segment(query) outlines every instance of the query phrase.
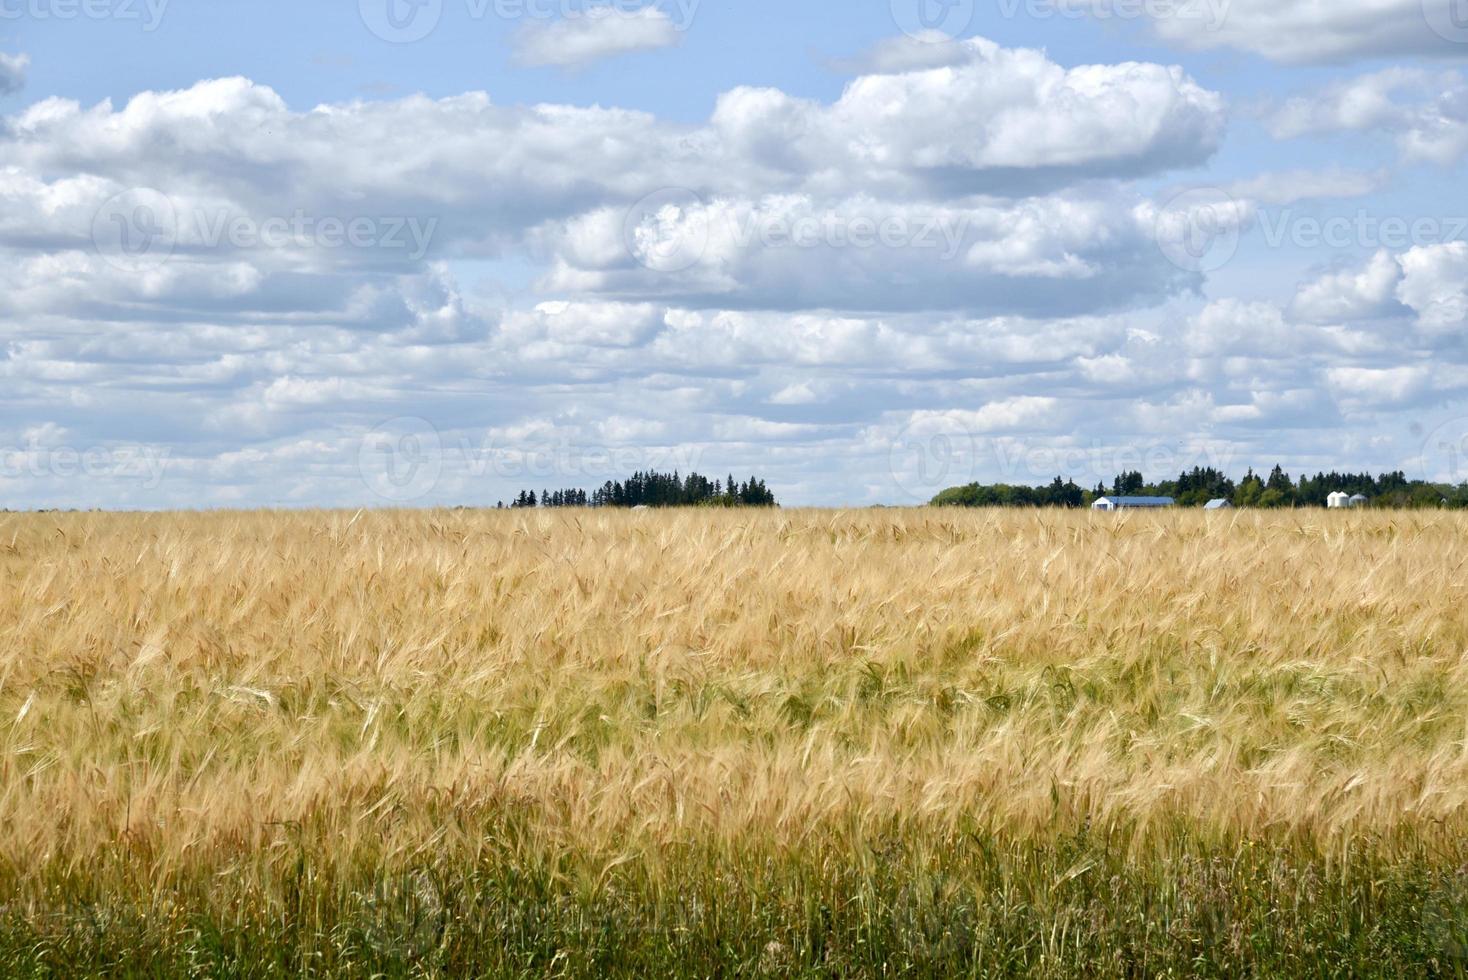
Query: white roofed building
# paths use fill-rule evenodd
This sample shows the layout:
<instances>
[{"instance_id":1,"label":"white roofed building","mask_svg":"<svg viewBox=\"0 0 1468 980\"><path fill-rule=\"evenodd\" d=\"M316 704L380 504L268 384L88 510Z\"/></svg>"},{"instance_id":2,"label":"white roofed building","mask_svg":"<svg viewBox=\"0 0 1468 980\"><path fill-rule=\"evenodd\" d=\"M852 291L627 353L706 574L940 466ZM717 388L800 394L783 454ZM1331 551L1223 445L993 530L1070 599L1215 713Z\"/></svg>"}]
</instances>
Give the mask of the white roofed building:
<instances>
[{"instance_id":1,"label":"white roofed building","mask_svg":"<svg viewBox=\"0 0 1468 980\"><path fill-rule=\"evenodd\" d=\"M1169 497L1123 496L1108 496L1097 499L1092 506L1094 510L1109 512L1113 511L1135 509L1156 509L1173 507L1175 503L1174 499Z\"/></svg>"}]
</instances>

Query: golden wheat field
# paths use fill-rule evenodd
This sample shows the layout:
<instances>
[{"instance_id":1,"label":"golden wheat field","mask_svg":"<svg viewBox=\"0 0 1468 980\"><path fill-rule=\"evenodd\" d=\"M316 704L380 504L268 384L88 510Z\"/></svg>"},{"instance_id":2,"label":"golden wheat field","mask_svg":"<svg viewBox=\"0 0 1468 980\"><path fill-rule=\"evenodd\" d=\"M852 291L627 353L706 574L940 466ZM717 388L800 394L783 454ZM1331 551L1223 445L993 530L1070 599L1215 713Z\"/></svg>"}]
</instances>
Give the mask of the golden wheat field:
<instances>
[{"instance_id":1,"label":"golden wheat field","mask_svg":"<svg viewBox=\"0 0 1468 980\"><path fill-rule=\"evenodd\" d=\"M1102 515L1058 511L439 512L0 515L0 965L12 974L407 975L1076 975L1451 973L1463 969L1468 809L1468 519L1444 513L1233 512Z\"/></svg>"}]
</instances>

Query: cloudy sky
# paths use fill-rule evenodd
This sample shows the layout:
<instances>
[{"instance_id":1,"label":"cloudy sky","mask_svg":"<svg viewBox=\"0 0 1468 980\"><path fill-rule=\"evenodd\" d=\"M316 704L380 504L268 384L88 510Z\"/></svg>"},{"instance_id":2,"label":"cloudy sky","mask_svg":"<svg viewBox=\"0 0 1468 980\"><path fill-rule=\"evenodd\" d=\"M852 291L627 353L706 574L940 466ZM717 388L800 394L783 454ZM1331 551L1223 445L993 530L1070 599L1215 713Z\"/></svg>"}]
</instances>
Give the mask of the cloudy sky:
<instances>
[{"instance_id":1,"label":"cloudy sky","mask_svg":"<svg viewBox=\"0 0 1468 980\"><path fill-rule=\"evenodd\" d=\"M494 504L523 488L591 486L641 468L763 475L786 504L913 503L970 480L1043 483L1059 473L1090 485L1132 467L1160 479L1190 466L1406 469L1411 476L1468 480L1468 192L1468 0L622 0L610 5L550 0L0 0L0 508Z\"/></svg>"}]
</instances>

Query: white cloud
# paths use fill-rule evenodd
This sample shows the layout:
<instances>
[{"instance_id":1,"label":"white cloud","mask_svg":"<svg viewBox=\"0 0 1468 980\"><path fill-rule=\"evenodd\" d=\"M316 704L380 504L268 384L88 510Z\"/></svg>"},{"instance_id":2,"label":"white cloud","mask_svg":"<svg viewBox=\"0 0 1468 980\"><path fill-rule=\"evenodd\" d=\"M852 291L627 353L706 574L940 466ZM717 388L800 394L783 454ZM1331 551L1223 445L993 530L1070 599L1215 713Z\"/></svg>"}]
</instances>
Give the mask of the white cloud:
<instances>
[{"instance_id":1,"label":"white cloud","mask_svg":"<svg viewBox=\"0 0 1468 980\"><path fill-rule=\"evenodd\" d=\"M1404 159L1450 165L1468 152L1468 83L1458 72L1429 72L1421 69L1391 68L1345 81L1306 96L1290 99L1270 112L1265 121L1276 139L1354 131L1386 133L1394 138Z\"/></svg>"},{"instance_id":2,"label":"white cloud","mask_svg":"<svg viewBox=\"0 0 1468 980\"><path fill-rule=\"evenodd\" d=\"M811 381L804 381L786 386L770 396L769 403L775 405L809 405L818 403L823 400L822 394L817 390L817 386Z\"/></svg>"},{"instance_id":3,"label":"white cloud","mask_svg":"<svg viewBox=\"0 0 1468 980\"><path fill-rule=\"evenodd\" d=\"M509 317L501 329L506 333L522 331L522 337L535 333L560 343L598 347L629 348L639 346L656 334L662 325L662 308L650 303L574 303L563 301L552 301L539 304L532 313Z\"/></svg>"},{"instance_id":4,"label":"white cloud","mask_svg":"<svg viewBox=\"0 0 1468 980\"><path fill-rule=\"evenodd\" d=\"M1395 293L1403 272L1397 261L1388 251L1379 250L1362 269L1327 274L1301 287L1289 308L1295 318L1311 323L1349 322L1383 316L1396 312Z\"/></svg>"},{"instance_id":5,"label":"white cloud","mask_svg":"<svg viewBox=\"0 0 1468 980\"><path fill-rule=\"evenodd\" d=\"M630 250L627 214L610 207L543 229L544 241L556 262L542 286L545 290L621 298L653 295L684 304L785 309L818 307L863 310L961 309L972 314L1078 314L1163 298L1191 286L1197 279L1169 262L1154 240L1155 214L1127 199L1056 196L964 206L891 202L864 197L825 201L794 193L760 199L689 200L634 221Z\"/></svg>"},{"instance_id":6,"label":"white cloud","mask_svg":"<svg viewBox=\"0 0 1468 980\"><path fill-rule=\"evenodd\" d=\"M1399 257L1403 278L1396 291L1397 299L1416 312L1418 325L1426 331L1437 333L1461 330L1468 322L1468 243L1458 241L1445 244L1416 247Z\"/></svg>"},{"instance_id":7,"label":"white cloud","mask_svg":"<svg viewBox=\"0 0 1468 980\"><path fill-rule=\"evenodd\" d=\"M64 99L46 99L6 120L9 138L0 147L0 240L90 251L98 209L112 197L140 187L162 192L178 221L179 261L218 261L228 249L201 242L220 220L337 222L374 221L388 228L406 221L436 257L495 257L525 248L526 236L550 224L595 234L594 268L626 254L620 219L635 202L664 187L686 187L710 200L726 198L756 208L771 195L801 196L817 209L868 198L873 214L900 211L912 201L945 201L972 195L1031 198L1106 175L1140 176L1203 162L1214 152L1223 129L1223 101L1173 68L1143 64L1062 68L1035 50L1010 50L978 39L963 44L963 62L950 68L857 78L835 103L823 104L768 89L735 89L721 97L707 126L689 128L634 111L554 105L498 106L483 94L327 105L295 112L273 90L239 77L208 81L180 91L140 93L120 109L105 101L89 108ZM249 256L258 267L327 273L348 264L402 271L414 257L410 250L289 248ZM1018 252L1033 275L1075 279L1100 269L1079 243L1073 255L1053 248ZM1073 208L1083 229L1093 220L1091 207L1037 199L1039 211ZM1062 228L1056 244L1078 237Z\"/></svg>"},{"instance_id":8,"label":"white cloud","mask_svg":"<svg viewBox=\"0 0 1468 980\"><path fill-rule=\"evenodd\" d=\"M1062 68L1035 49L1006 49L982 38L961 42L962 59L938 68L866 75L851 82L837 103L826 106L769 89L740 88L721 96L711 124L724 143L776 173L795 168L814 174L862 174L870 186L885 187L914 182L948 192L993 190L998 186L1041 187L1083 175L1129 175L1203 163L1218 146L1224 126L1224 103L1217 94L1201 88L1179 68L1137 63Z\"/></svg>"},{"instance_id":9,"label":"white cloud","mask_svg":"<svg viewBox=\"0 0 1468 980\"><path fill-rule=\"evenodd\" d=\"M1190 349L1207 356L1231 354L1245 354L1251 357L1288 356L1298 353L1307 341L1284 317L1278 307L1264 302L1248 303L1233 299L1223 299L1211 303L1190 321L1188 337Z\"/></svg>"},{"instance_id":10,"label":"white cloud","mask_svg":"<svg viewBox=\"0 0 1468 980\"><path fill-rule=\"evenodd\" d=\"M1352 410L1392 406L1413 403L1431 388L1432 370L1425 366L1402 366L1389 368L1364 368L1344 367L1327 369L1326 376L1336 397Z\"/></svg>"},{"instance_id":11,"label":"white cloud","mask_svg":"<svg viewBox=\"0 0 1468 980\"><path fill-rule=\"evenodd\" d=\"M1344 411L1366 419L1456 391L1448 366L1416 373L1423 363L1458 356L1448 338L1468 314L1466 255L1449 246L1381 256L1303 284L1293 302L1195 297L1207 279L1174 266L1154 240L1160 214L1151 177L1209 162L1224 132L1225 102L1175 68L1135 63L1063 67L1045 54L975 41L883 45L839 96L819 101L764 87L728 90L698 125L617 108L497 104L483 93L291 107L272 89L236 77L89 107L49 98L8 117L0 160L0 365L10 442L30 431L82 448L145 440L171 454L164 484L0 477L9 504L379 503L361 474L363 437L393 419L421 419L444 451L443 476L418 503L490 503L523 487L594 485L640 467L760 474L793 502L897 500L890 442L906 424L960 429L1026 459L1018 473L986 456L974 477L1047 481L1059 471L1093 484L1129 464L1163 472L1209 460L1181 452L1218 442L1261 464L1286 447L1329 444ZM266 220L306 218L437 221L427 255L380 247L211 245L195 216ZM161 190L180 225L156 264L95 237L103 203L136 186ZM1235 222L1246 226L1257 205L1370 194L1381 175L1338 170L1273 172L1225 186L1240 199ZM645 212L638 201L669 186L688 191ZM1138 444L1166 450L1157 464L1117 454ZM1032 453L1054 445L1082 451L1080 464Z\"/></svg>"},{"instance_id":12,"label":"white cloud","mask_svg":"<svg viewBox=\"0 0 1468 980\"><path fill-rule=\"evenodd\" d=\"M531 23L521 30L515 41L517 61L525 65L579 68L610 57L638 51L652 50L676 45L682 37L668 13L654 7L626 10L611 6L593 6L560 20L548 23Z\"/></svg>"}]
</instances>

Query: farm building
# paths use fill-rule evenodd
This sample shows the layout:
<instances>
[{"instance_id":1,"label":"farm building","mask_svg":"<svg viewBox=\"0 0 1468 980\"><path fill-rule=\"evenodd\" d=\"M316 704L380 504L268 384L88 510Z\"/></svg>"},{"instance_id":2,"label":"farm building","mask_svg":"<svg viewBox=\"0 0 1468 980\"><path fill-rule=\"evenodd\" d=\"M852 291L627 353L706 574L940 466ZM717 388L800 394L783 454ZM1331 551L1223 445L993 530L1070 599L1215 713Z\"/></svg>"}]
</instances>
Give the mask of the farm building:
<instances>
[{"instance_id":1,"label":"farm building","mask_svg":"<svg viewBox=\"0 0 1468 980\"><path fill-rule=\"evenodd\" d=\"M1369 498L1362 494L1350 495L1339 491L1329 495L1327 506L1332 509L1343 509L1363 507L1369 505Z\"/></svg>"},{"instance_id":2,"label":"farm building","mask_svg":"<svg viewBox=\"0 0 1468 980\"><path fill-rule=\"evenodd\" d=\"M1203 509L1210 511L1232 509L1234 505L1228 499L1220 498L1209 501Z\"/></svg>"},{"instance_id":3,"label":"farm building","mask_svg":"<svg viewBox=\"0 0 1468 980\"><path fill-rule=\"evenodd\" d=\"M1135 509L1151 509L1166 508L1174 506L1174 499L1169 497L1118 496L1100 497L1093 505L1093 509L1108 512L1113 511Z\"/></svg>"}]
</instances>

